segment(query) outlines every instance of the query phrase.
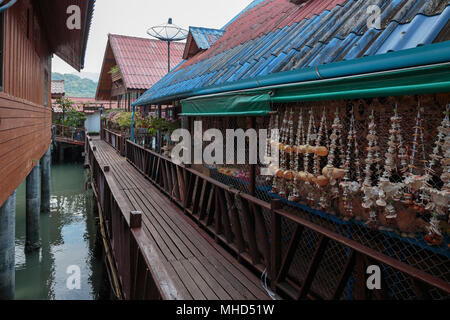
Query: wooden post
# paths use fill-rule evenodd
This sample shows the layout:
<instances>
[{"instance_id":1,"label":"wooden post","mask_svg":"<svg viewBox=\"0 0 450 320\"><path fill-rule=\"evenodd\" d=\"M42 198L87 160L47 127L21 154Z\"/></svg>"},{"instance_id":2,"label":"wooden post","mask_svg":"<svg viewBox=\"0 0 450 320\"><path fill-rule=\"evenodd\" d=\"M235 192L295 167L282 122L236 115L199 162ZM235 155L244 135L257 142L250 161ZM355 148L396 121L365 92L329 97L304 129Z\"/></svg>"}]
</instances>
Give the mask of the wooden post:
<instances>
[{"instance_id":1,"label":"wooden post","mask_svg":"<svg viewBox=\"0 0 450 320\"><path fill-rule=\"evenodd\" d=\"M250 164L249 190L250 195L255 196L256 192L256 165L254 164ZM255 129L256 127L256 119L255 117L251 117L250 120L250 128Z\"/></svg>"},{"instance_id":2,"label":"wooden post","mask_svg":"<svg viewBox=\"0 0 450 320\"><path fill-rule=\"evenodd\" d=\"M158 130L157 135L157 143L156 148L158 153L161 153L161 145L162 141L161 130ZM162 117L162 107L159 103L158 105L158 118L161 119Z\"/></svg>"},{"instance_id":3,"label":"wooden post","mask_svg":"<svg viewBox=\"0 0 450 320\"><path fill-rule=\"evenodd\" d=\"M51 151L50 147L44 155L41 161L42 162L41 179L41 213L48 214L50 213L50 195L51 189L50 191L51 175Z\"/></svg>"},{"instance_id":4,"label":"wooden post","mask_svg":"<svg viewBox=\"0 0 450 320\"><path fill-rule=\"evenodd\" d=\"M142 212L138 211L132 211L130 214L130 227L133 229L137 228L141 228L142 224Z\"/></svg>"},{"instance_id":5,"label":"wooden post","mask_svg":"<svg viewBox=\"0 0 450 320\"><path fill-rule=\"evenodd\" d=\"M40 165L38 161L37 163L31 172L28 176L26 180L26 251L29 252L37 250L40 248L40 180Z\"/></svg>"},{"instance_id":6,"label":"wooden post","mask_svg":"<svg viewBox=\"0 0 450 320\"><path fill-rule=\"evenodd\" d=\"M276 213L275 211L281 208L281 201L277 199L271 200L271 226L272 230L271 235L271 266L270 270L271 280L271 287L274 292L276 288L276 282L278 274L278 270L280 269L281 257L281 216Z\"/></svg>"}]
</instances>

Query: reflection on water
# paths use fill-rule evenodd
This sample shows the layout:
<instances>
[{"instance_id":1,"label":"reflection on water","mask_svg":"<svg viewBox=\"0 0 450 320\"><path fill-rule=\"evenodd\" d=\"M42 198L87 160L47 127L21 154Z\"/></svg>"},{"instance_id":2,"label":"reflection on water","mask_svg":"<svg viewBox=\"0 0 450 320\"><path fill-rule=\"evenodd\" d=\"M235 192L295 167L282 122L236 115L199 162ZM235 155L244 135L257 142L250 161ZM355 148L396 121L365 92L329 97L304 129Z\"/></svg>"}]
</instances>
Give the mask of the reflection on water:
<instances>
[{"instance_id":1,"label":"reflection on water","mask_svg":"<svg viewBox=\"0 0 450 320\"><path fill-rule=\"evenodd\" d=\"M19 187L17 194L16 230L16 288L15 299L34 299L45 300L49 299L64 300L90 300L108 298L106 275L102 261L101 241L98 241L96 219L93 210L95 204L91 191L85 191L86 176L82 163L73 163L69 164L52 164L52 175L51 215L41 214L41 251L25 255L24 249L25 243L25 223L26 219L25 206L25 182ZM69 290L66 283L69 276L67 269L71 266L78 266L81 271L81 289Z\"/></svg>"}]
</instances>

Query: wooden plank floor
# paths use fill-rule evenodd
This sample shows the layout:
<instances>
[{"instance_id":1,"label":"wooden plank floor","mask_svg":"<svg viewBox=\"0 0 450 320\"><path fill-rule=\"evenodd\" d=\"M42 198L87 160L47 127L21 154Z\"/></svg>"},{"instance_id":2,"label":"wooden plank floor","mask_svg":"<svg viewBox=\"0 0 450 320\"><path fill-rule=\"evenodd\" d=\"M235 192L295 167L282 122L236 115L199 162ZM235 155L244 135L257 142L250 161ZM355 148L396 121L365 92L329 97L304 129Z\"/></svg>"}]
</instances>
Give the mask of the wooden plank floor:
<instances>
[{"instance_id":1,"label":"wooden plank floor","mask_svg":"<svg viewBox=\"0 0 450 320\"><path fill-rule=\"evenodd\" d=\"M183 295L182 299L207 300L263 300L270 299L262 287L260 280L217 244L202 230L186 216L150 182L146 179L124 158L105 142L98 139L93 139L93 143L97 148L95 155L101 166L108 165L113 176L122 194L132 209L143 212L143 229L151 241L178 291Z\"/></svg>"}]
</instances>

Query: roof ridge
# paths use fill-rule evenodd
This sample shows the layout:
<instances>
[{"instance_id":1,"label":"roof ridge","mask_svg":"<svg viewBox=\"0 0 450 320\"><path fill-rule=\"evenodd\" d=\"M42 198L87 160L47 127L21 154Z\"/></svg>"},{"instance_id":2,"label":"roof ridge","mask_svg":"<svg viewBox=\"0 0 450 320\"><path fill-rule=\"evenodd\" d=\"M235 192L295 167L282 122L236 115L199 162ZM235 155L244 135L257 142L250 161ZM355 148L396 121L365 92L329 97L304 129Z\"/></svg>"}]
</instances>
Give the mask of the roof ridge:
<instances>
[{"instance_id":1,"label":"roof ridge","mask_svg":"<svg viewBox=\"0 0 450 320\"><path fill-rule=\"evenodd\" d=\"M109 37L114 37L127 38L132 39L145 40L153 42L165 42L165 41L157 39L147 38L135 36L131 36L118 34L109 33L108 36ZM172 44L185 44L184 42L174 41L176 42L172 42Z\"/></svg>"},{"instance_id":2,"label":"roof ridge","mask_svg":"<svg viewBox=\"0 0 450 320\"><path fill-rule=\"evenodd\" d=\"M191 29L192 28L197 29L208 30L212 30L221 32L225 32L225 30L221 29L211 28L203 27L192 26L188 27Z\"/></svg>"}]
</instances>

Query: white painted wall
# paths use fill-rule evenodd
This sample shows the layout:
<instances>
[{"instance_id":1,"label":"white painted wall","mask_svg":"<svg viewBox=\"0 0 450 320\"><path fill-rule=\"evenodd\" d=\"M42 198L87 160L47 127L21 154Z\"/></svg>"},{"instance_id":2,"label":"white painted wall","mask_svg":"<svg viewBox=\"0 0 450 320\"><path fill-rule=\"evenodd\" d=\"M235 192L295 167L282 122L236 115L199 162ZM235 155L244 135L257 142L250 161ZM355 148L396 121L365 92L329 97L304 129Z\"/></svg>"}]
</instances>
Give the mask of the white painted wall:
<instances>
[{"instance_id":1,"label":"white painted wall","mask_svg":"<svg viewBox=\"0 0 450 320\"><path fill-rule=\"evenodd\" d=\"M96 112L93 114L89 114L88 113L87 118L85 121L85 127L87 131L86 130L87 133L91 132L95 132L99 133L100 132L101 124L101 114L100 112Z\"/></svg>"}]
</instances>

